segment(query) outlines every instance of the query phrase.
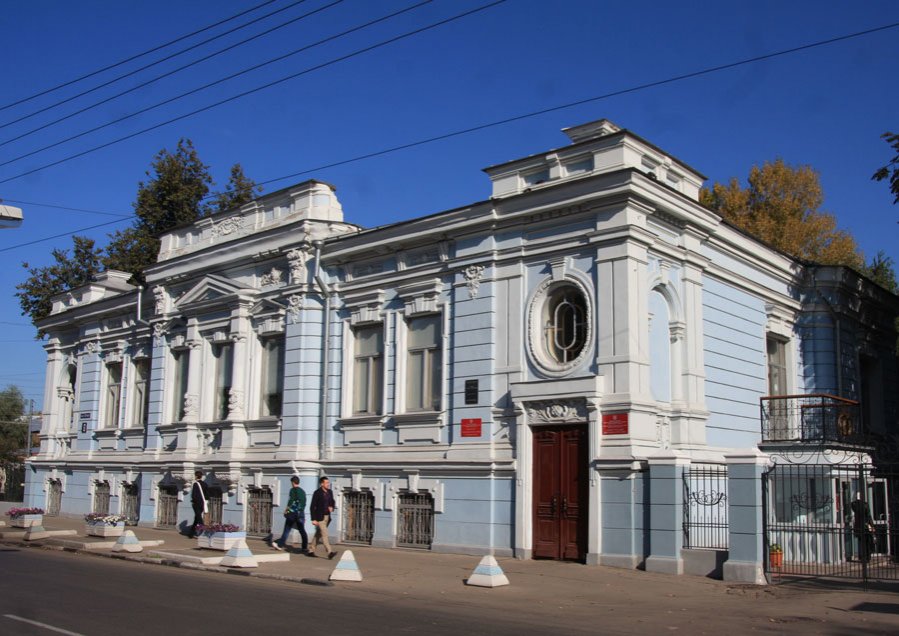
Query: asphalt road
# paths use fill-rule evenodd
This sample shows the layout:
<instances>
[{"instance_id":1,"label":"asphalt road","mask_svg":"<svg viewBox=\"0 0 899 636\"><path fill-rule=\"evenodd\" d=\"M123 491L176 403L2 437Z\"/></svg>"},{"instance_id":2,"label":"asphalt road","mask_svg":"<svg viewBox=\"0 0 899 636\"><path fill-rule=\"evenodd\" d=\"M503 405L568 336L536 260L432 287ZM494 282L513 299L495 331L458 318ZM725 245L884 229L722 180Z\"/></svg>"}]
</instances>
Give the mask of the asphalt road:
<instances>
[{"instance_id":1,"label":"asphalt road","mask_svg":"<svg viewBox=\"0 0 899 636\"><path fill-rule=\"evenodd\" d=\"M144 634L209 635L325 634L329 636L345 634L479 634L512 635L559 632L559 624L550 617L542 622L533 615L501 614L480 608L444 605L413 598L382 597L339 587L323 587L191 571L67 553L0 547L0 635L49 636L60 634L91 636ZM564 627L563 633L598 633L585 625Z\"/></svg>"}]
</instances>

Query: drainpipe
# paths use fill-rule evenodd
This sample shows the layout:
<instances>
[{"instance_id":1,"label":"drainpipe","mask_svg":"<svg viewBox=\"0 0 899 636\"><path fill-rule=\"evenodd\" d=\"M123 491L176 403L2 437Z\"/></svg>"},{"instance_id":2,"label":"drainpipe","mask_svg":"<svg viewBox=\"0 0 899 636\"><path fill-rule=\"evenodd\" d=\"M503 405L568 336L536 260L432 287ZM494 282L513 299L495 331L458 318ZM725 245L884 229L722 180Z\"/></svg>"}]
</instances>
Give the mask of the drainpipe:
<instances>
[{"instance_id":1,"label":"drainpipe","mask_svg":"<svg viewBox=\"0 0 899 636\"><path fill-rule=\"evenodd\" d=\"M330 314L331 306L330 290L321 275L321 249L324 241L316 240L313 244L315 251L315 262L314 279L320 289L324 305L323 312L323 335L322 368L320 399L320 459L325 459L328 454L328 405L329 371L330 358L329 354L330 344Z\"/></svg>"}]
</instances>

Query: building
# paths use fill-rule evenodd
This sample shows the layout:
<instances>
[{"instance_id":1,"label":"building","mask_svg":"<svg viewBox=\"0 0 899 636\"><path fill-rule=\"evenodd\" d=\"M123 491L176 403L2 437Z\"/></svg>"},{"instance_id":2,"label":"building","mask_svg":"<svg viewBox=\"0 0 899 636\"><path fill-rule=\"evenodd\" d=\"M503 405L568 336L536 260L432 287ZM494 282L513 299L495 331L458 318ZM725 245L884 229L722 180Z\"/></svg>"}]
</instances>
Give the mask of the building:
<instances>
[{"instance_id":1,"label":"building","mask_svg":"<svg viewBox=\"0 0 899 636\"><path fill-rule=\"evenodd\" d=\"M147 272L148 292L128 285L126 273L107 272L91 284L55 299L52 314L39 325L50 335L40 454L30 462L28 501L56 512L120 511L139 524L174 527L190 518L184 497L197 467L212 487L213 515L261 536L270 532L294 473L309 492L323 473L333 481L340 511L331 531L347 541L448 551L562 559L675 572L685 571L683 516L692 506L682 487L690 466L736 466L758 482L768 459L759 460L758 444L811 446L787 424L763 437L759 398L827 391L851 402L863 398L872 427L896 430L896 392L876 389L877 381L896 383L895 326L899 300L849 271L801 264L733 228L697 202L704 175L631 132L604 120L566 129L569 145L485 169L493 187L488 200L372 230L346 223L333 186L313 180L302 183L164 235L157 264ZM730 551L735 579L757 580L763 528L755 528L752 541ZM728 548L725 529L708 547ZM763 505L752 489L738 495Z\"/></svg>"}]
</instances>

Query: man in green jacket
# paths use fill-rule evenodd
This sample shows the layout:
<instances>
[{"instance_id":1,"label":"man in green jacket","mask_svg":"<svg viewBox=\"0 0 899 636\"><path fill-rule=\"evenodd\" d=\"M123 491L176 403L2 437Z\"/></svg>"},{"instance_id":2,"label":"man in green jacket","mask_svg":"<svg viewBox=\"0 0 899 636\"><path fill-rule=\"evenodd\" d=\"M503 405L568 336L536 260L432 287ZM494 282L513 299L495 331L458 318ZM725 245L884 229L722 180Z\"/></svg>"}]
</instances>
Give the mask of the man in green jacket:
<instances>
[{"instance_id":1,"label":"man in green jacket","mask_svg":"<svg viewBox=\"0 0 899 636\"><path fill-rule=\"evenodd\" d=\"M308 554L308 536L305 527L306 492L299 485L299 479L296 475L290 479L292 486L290 490L287 504L284 511L285 520L282 535L278 540L272 543L272 547L278 550L283 550L290 533L291 528L295 527L299 531L302 541L301 552Z\"/></svg>"}]
</instances>

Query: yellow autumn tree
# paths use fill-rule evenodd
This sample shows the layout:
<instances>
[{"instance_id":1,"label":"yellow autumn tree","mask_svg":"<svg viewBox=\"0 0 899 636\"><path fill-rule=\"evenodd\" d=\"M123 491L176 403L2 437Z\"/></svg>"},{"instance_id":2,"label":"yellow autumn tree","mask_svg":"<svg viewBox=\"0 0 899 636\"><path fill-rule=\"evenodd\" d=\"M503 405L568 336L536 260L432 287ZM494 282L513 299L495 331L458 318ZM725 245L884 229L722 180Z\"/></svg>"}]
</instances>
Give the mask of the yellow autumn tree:
<instances>
[{"instance_id":1,"label":"yellow autumn tree","mask_svg":"<svg viewBox=\"0 0 899 636\"><path fill-rule=\"evenodd\" d=\"M702 188L700 202L720 214L723 218L774 247L795 257L822 264L846 265L862 271L865 266L864 258L851 234L837 228L836 218L831 214L819 211L824 199L817 171L809 166L793 167L778 159L773 162L765 162L761 167L753 166L748 179L748 188L743 188L735 177L726 184L715 183L711 189Z\"/></svg>"}]
</instances>

